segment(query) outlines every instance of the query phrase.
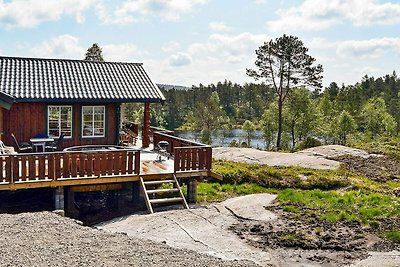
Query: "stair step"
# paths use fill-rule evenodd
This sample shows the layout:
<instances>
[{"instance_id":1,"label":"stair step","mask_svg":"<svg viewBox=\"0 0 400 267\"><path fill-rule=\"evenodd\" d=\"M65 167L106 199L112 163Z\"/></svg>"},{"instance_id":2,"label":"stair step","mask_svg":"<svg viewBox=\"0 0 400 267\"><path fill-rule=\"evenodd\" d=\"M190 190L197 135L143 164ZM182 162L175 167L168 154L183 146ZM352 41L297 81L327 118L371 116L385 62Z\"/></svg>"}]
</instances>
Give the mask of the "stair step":
<instances>
[{"instance_id":1,"label":"stair step","mask_svg":"<svg viewBox=\"0 0 400 267\"><path fill-rule=\"evenodd\" d=\"M178 202L182 202L183 200L183 198L179 197L175 197L173 198L169 198L155 199L151 199L148 201L152 204L165 203Z\"/></svg>"},{"instance_id":2,"label":"stair step","mask_svg":"<svg viewBox=\"0 0 400 267\"><path fill-rule=\"evenodd\" d=\"M176 181L172 180L156 180L154 181L144 181L144 184L147 185L153 185L167 183L173 183Z\"/></svg>"},{"instance_id":3,"label":"stair step","mask_svg":"<svg viewBox=\"0 0 400 267\"><path fill-rule=\"evenodd\" d=\"M172 188L170 189L161 189L147 190L148 195L149 194L156 193L165 193L174 192L178 192L180 191L176 188Z\"/></svg>"}]
</instances>

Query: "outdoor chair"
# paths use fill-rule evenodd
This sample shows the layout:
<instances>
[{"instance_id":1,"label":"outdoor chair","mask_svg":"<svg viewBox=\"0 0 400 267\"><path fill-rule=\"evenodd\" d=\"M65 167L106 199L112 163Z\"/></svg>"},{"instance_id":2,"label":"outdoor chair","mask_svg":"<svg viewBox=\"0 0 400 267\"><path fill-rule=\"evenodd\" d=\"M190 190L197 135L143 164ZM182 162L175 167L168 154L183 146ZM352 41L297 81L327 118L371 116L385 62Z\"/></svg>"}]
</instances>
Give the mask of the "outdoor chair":
<instances>
[{"instance_id":1,"label":"outdoor chair","mask_svg":"<svg viewBox=\"0 0 400 267\"><path fill-rule=\"evenodd\" d=\"M170 157L170 155L167 150L169 145L170 144L166 141L159 141L155 147L154 146L154 151L158 154L157 157L157 161L159 162L163 161L162 156L166 157L166 159L169 159Z\"/></svg>"},{"instance_id":2,"label":"outdoor chair","mask_svg":"<svg viewBox=\"0 0 400 267\"><path fill-rule=\"evenodd\" d=\"M15 145L16 145L17 151L19 153L27 153L32 152L32 147L29 143L25 142L23 142L20 144L13 133L11 133L11 136L13 140Z\"/></svg>"},{"instance_id":3,"label":"outdoor chair","mask_svg":"<svg viewBox=\"0 0 400 267\"><path fill-rule=\"evenodd\" d=\"M14 147L6 146L5 145L0 139L0 155L9 155L16 154L15 149L14 151Z\"/></svg>"},{"instance_id":4,"label":"outdoor chair","mask_svg":"<svg viewBox=\"0 0 400 267\"><path fill-rule=\"evenodd\" d=\"M61 150L61 145L63 141L64 137L64 133L61 133L58 139L53 142L52 142L45 146L45 150L48 151L56 151Z\"/></svg>"}]
</instances>

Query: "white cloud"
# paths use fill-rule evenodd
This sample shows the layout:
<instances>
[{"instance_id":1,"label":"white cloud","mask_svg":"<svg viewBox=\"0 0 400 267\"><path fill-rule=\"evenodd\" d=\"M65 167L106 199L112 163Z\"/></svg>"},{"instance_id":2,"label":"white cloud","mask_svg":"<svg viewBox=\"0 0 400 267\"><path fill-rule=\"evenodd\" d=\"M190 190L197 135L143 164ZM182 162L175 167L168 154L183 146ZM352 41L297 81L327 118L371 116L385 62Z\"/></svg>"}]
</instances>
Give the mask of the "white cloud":
<instances>
[{"instance_id":1,"label":"white cloud","mask_svg":"<svg viewBox=\"0 0 400 267\"><path fill-rule=\"evenodd\" d=\"M380 56L385 53L400 53L400 38L375 38L375 39L356 41L357 40L352 40L340 42L336 51L338 56L345 57L370 58L376 58Z\"/></svg>"},{"instance_id":2,"label":"white cloud","mask_svg":"<svg viewBox=\"0 0 400 267\"><path fill-rule=\"evenodd\" d=\"M174 41L171 41L167 43L162 46L162 49L163 51L168 53L169 52L173 52L177 51L180 47L180 44L179 43Z\"/></svg>"},{"instance_id":3,"label":"white cloud","mask_svg":"<svg viewBox=\"0 0 400 267\"><path fill-rule=\"evenodd\" d=\"M78 23L82 23L84 20L83 12L99 0L60 0L56 1L52 0L41 0L40 2L35 0L19 0L8 1L0 0L0 24L7 28L21 27L26 28L32 28L44 22L51 21L58 21L64 16L73 16Z\"/></svg>"},{"instance_id":4,"label":"white cloud","mask_svg":"<svg viewBox=\"0 0 400 267\"><path fill-rule=\"evenodd\" d=\"M400 23L400 4L388 3L381 4L374 0L340 0L332 1L310 0L306 0L299 6L290 8L286 10L278 10L277 12L279 19L267 22L268 28L272 31L294 31L305 30L314 31L326 29L334 25L350 22L357 26L364 26L374 24L396 24Z\"/></svg>"},{"instance_id":5,"label":"white cloud","mask_svg":"<svg viewBox=\"0 0 400 267\"><path fill-rule=\"evenodd\" d=\"M306 44L305 43L306 47L320 49L329 49L336 48L338 44L338 42L325 39L325 38L316 37L309 40Z\"/></svg>"},{"instance_id":6,"label":"white cloud","mask_svg":"<svg viewBox=\"0 0 400 267\"><path fill-rule=\"evenodd\" d=\"M132 44L126 43L128 44L109 44L101 46L103 51L104 59L107 61L133 62L141 62L144 57L144 56L148 54L146 51L142 51L137 48L138 47L133 44Z\"/></svg>"},{"instance_id":7,"label":"white cloud","mask_svg":"<svg viewBox=\"0 0 400 267\"><path fill-rule=\"evenodd\" d=\"M106 24L127 24L144 20L148 16L156 16L168 21L175 21L179 19L182 14L191 12L195 6L206 4L207 0L126 0L110 14L109 11L110 7L106 7L103 3L98 4L96 8L97 14L102 22Z\"/></svg>"},{"instance_id":8,"label":"white cloud","mask_svg":"<svg viewBox=\"0 0 400 267\"><path fill-rule=\"evenodd\" d=\"M245 32L237 35L227 34L212 34L203 42L193 43L180 53L181 57L178 57L176 53L168 57L164 60L144 60L145 66L151 76L156 82L163 83L177 84L190 86L194 84L198 85L200 83L206 84L213 83L227 79L236 82L252 81L254 80L246 75L246 67L253 67L256 58L255 49L264 43L262 42L270 40L264 35L257 35ZM190 57L190 64L184 65L184 68L175 65L180 64L171 64L173 60L179 59L185 59L185 57Z\"/></svg>"},{"instance_id":9,"label":"white cloud","mask_svg":"<svg viewBox=\"0 0 400 267\"><path fill-rule=\"evenodd\" d=\"M58 58L79 59L83 59L86 49L79 45L79 40L77 37L69 35L60 35L62 36L55 37L47 41L42 42L41 44L33 47L30 50L30 54L36 57L53 58Z\"/></svg>"},{"instance_id":10,"label":"white cloud","mask_svg":"<svg viewBox=\"0 0 400 267\"><path fill-rule=\"evenodd\" d=\"M191 56L190 55L186 53L180 53L182 52L175 54L174 54L169 57L169 64L172 66L178 67L185 66L191 64L192 60Z\"/></svg>"},{"instance_id":11,"label":"white cloud","mask_svg":"<svg viewBox=\"0 0 400 267\"><path fill-rule=\"evenodd\" d=\"M209 28L214 31L219 31L223 32L229 31L232 29L226 25L224 24L226 23L220 22L210 22L208 25Z\"/></svg>"},{"instance_id":12,"label":"white cloud","mask_svg":"<svg viewBox=\"0 0 400 267\"><path fill-rule=\"evenodd\" d=\"M85 47L81 45L78 37L67 35L62 35L53 38L31 48L29 56L52 58L82 59L84 58L84 54L90 46ZM137 48L134 44L127 43L125 44L104 44L106 45L98 44L102 48L103 56L106 61L135 62L141 62L146 57L148 53ZM25 47L29 45L24 45Z\"/></svg>"},{"instance_id":13,"label":"white cloud","mask_svg":"<svg viewBox=\"0 0 400 267\"><path fill-rule=\"evenodd\" d=\"M265 41L270 40L264 35L255 35L247 32L237 35L217 34L213 34L209 36L208 41L204 43L195 43L190 46L188 52L194 55L199 54L212 54L219 57L225 57L225 59L230 56L246 56L250 53L255 55L254 51Z\"/></svg>"}]
</instances>

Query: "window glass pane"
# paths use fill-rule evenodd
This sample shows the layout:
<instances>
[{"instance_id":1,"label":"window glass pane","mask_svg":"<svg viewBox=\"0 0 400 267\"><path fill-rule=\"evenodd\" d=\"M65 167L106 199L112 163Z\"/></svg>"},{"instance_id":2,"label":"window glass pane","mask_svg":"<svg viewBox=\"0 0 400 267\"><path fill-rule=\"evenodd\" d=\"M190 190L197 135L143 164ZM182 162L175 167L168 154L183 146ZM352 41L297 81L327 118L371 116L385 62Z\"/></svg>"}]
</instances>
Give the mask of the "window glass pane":
<instances>
[{"instance_id":1,"label":"window glass pane","mask_svg":"<svg viewBox=\"0 0 400 267\"><path fill-rule=\"evenodd\" d=\"M104 119L105 107L93 106L85 106L87 107L82 107L82 136L89 137L104 136Z\"/></svg>"},{"instance_id":2,"label":"window glass pane","mask_svg":"<svg viewBox=\"0 0 400 267\"><path fill-rule=\"evenodd\" d=\"M72 137L72 106L48 106L48 135L51 137L59 137L61 133L62 131L66 137Z\"/></svg>"}]
</instances>

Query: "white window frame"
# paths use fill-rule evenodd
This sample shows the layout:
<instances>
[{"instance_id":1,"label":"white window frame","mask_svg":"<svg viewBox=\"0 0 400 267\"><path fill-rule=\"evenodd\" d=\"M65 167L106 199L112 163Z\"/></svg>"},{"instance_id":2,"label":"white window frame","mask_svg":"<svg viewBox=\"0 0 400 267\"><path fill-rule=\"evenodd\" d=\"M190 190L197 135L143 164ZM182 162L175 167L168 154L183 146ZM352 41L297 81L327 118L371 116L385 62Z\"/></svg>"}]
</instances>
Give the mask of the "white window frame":
<instances>
[{"instance_id":1,"label":"white window frame","mask_svg":"<svg viewBox=\"0 0 400 267\"><path fill-rule=\"evenodd\" d=\"M103 138L105 137L106 127L105 122L106 124L106 111L105 106L82 106L81 111L81 137L84 138ZM82 111L86 108L91 108L92 110L92 124L94 129L94 108L103 108L103 122L102 120L103 126L103 135L95 135L95 131L92 130L92 135L84 135L84 112Z\"/></svg>"},{"instance_id":2,"label":"white window frame","mask_svg":"<svg viewBox=\"0 0 400 267\"><path fill-rule=\"evenodd\" d=\"M49 122L50 116L50 108L55 108L59 109L59 113L58 124L59 129L58 129L61 136L62 129L61 126L61 108L70 108L71 112L70 130L71 134L72 135L65 135L64 133L64 138L71 139L72 139L73 135L73 107L70 105L50 105L48 106L47 107L47 135L50 137L58 138L60 136L54 136L50 135L50 124L49 126L50 120Z\"/></svg>"}]
</instances>

